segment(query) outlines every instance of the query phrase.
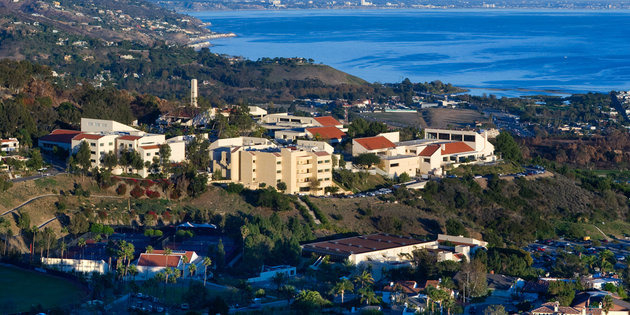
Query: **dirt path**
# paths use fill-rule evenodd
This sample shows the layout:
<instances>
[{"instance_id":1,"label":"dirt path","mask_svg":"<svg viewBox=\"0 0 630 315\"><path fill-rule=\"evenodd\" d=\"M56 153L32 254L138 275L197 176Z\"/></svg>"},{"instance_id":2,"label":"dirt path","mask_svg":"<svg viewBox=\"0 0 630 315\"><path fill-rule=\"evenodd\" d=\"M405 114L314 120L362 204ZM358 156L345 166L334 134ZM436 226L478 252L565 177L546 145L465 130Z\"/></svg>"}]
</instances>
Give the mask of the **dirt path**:
<instances>
[{"instance_id":1,"label":"dirt path","mask_svg":"<svg viewBox=\"0 0 630 315\"><path fill-rule=\"evenodd\" d=\"M59 196L56 194L44 194L46 195L42 195L34 197L28 200L16 207L10 210L3 212L5 213L0 214L0 216L3 216L13 212L30 203L34 201L45 197L54 196Z\"/></svg>"}]
</instances>

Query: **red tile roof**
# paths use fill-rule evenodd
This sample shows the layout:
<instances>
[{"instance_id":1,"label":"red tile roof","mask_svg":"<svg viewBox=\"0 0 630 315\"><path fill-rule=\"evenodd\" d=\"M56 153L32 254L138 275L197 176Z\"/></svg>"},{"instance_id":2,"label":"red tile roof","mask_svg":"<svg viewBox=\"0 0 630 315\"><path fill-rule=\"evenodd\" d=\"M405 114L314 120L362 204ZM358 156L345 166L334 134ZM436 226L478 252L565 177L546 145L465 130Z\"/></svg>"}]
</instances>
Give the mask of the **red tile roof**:
<instances>
[{"instance_id":1,"label":"red tile roof","mask_svg":"<svg viewBox=\"0 0 630 315\"><path fill-rule=\"evenodd\" d=\"M173 251L171 255L164 255L164 250L153 250L152 253L142 253L138 261L138 266L157 267L177 267L179 263L182 256L187 256L189 263L192 259L193 253L192 251Z\"/></svg>"},{"instance_id":2,"label":"red tile roof","mask_svg":"<svg viewBox=\"0 0 630 315\"><path fill-rule=\"evenodd\" d=\"M323 116L321 117L314 117L314 121L315 120L322 126L334 126L341 125L343 124L331 116Z\"/></svg>"},{"instance_id":3,"label":"red tile roof","mask_svg":"<svg viewBox=\"0 0 630 315\"><path fill-rule=\"evenodd\" d=\"M329 156L330 154L326 152L322 151L318 151L314 152L315 155L320 156Z\"/></svg>"},{"instance_id":4,"label":"red tile roof","mask_svg":"<svg viewBox=\"0 0 630 315\"><path fill-rule=\"evenodd\" d=\"M354 139L354 141L362 146L368 150L376 150L390 148L394 148L397 146L384 136L374 136L376 137L371 137Z\"/></svg>"},{"instance_id":5,"label":"red tile roof","mask_svg":"<svg viewBox=\"0 0 630 315\"><path fill-rule=\"evenodd\" d=\"M417 287L417 283L414 281L398 281L393 283L393 287L391 284L384 287L382 291L391 292L395 292L400 288L402 292L408 295L415 295L420 293L421 289Z\"/></svg>"},{"instance_id":6,"label":"red tile roof","mask_svg":"<svg viewBox=\"0 0 630 315\"><path fill-rule=\"evenodd\" d=\"M103 135L86 134L82 133L74 137L72 140L77 140L77 141L85 139L93 140L97 140L105 136Z\"/></svg>"},{"instance_id":7,"label":"red tile roof","mask_svg":"<svg viewBox=\"0 0 630 315\"><path fill-rule=\"evenodd\" d=\"M419 153L419 157L420 156L430 157L431 156L440 149L440 146L438 145L429 145Z\"/></svg>"},{"instance_id":8,"label":"red tile roof","mask_svg":"<svg viewBox=\"0 0 630 315\"><path fill-rule=\"evenodd\" d=\"M557 315L563 314L561 315L568 314L581 314L581 310L571 307L559 306L559 302L549 302L542 304L542 306L538 308L531 311L531 313L535 315L538 314L559 314ZM558 307L558 311L556 312L554 307Z\"/></svg>"},{"instance_id":9,"label":"red tile roof","mask_svg":"<svg viewBox=\"0 0 630 315\"><path fill-rule=\"evenodd\" d=\"M116 139L121 140L133 141L142 138L141 136L136 136L128 135L124 135L126 136L121 136Z\"/></svg>"},{"instance_id":10,"label":"red tile roof","mask_svg":"<svg viewBox=\"0 0 630 315\"><path fill-rule=\"evenodd\" d=\"M0 142L5 143L19 142L17 140L5 139L1 139Z\"/></svg>"},{"instance_id":11,"label":"red tile roof","mask_svg":"<svg viewBox=\"0 0 630 315\"><path fill-rule=\"evenodd\" d=\"M444 144L445 148L441 152L442 155L446 155L459 153L468 152L474 151L474 149L467 144L463 142L449 142L451 143L446 143Z\"/></svg>"},{"instance_id":12,"label":"red tile roof","mask_svg":"<svg viewBox=\"0 0 630 315\"><path fill-rule=\"evenodd\" d=\"M336 127L332 126L328 126L324 127L320 127L310 128L305 129L314 136L319 135L321 138L326 139L339 139L343 138L346 134L342 131Z\"/></svg>"},{"instance_id":13,"label":"red tile roof","mask_svg":"<svg viewBox=\"0 0 630 315\"><path fill-rule=\"evenodd\" d=\"M142 149L147 150L158 149L161 147L158 145L149 145L147 146L141 146Z\"/></svg>"},{"instance_id":14,"label":"red tile roof","mask_svg":"<svg viewBox=\"0 0 630 315\"><path fill-rule=\"evenodd\" d=\"M77 135L82 133L80 131L72 130L58 129L54 129L50 134L43 136L39 138L39 141L51 142L56 143L71 143L72 139Z\"/></svg>"},{"instance_id":15,"label":"red tile roof","mask_svg":"<svg viewBox=\"0 0 630 315\"><path fill-rule=\"evenodd\" d=\"M178 267L181 257L182 256L176 255L170 255L166 256L162 254L150 253L152 254L142 253L138 261L138 266L153 267Z\"/></svg>"}]
</instances>

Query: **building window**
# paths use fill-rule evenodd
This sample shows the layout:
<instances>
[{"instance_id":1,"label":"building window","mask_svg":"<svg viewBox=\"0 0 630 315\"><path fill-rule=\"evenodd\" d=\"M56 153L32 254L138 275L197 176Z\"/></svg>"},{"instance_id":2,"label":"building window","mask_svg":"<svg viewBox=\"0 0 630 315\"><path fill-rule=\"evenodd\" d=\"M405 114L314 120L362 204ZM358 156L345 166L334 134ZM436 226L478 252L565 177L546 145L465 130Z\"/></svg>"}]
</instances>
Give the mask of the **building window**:
<instances>
[{"instance_id":1,"label":"building window","mask_svg":"<svg viewBox=\"0 0 630 315\"><path fill-rule=\"evenodd\" d=\"M426 163L430 163L430 158L424 158L424 162Z\"/></svg>"},{"instance_id":2,"label":"building window","mask_svg":"<svg viewBox=\"0 0 630 315\"><path fill-rule=\"evenodd\" d=\"M467 142L475 142L475 136L473 135L464 135L464 141Z\"/></svg>"},{"instance_id":3,"label":"building window","mask_svg":"<svg viewBox=\"0 0 630 315\"><path fill-rule=\"evenodd\" d=\"M97 145L94 143L90 143L90 146L94 147Z\"/></svg>"},{"instance_id":4,"label":"building window","mask_svg":"<svg viewBox=\"0 0 630 315\"><path fill-rule=\"evenodd\" d=\"M320 164L324 163L324 161L320 161L322 160L318 161L318 164Z\"/></svg>"},{"instance_id":5,"label":"building window","mask_svg":"<svg viewBox=\"0 0 630 315\"><path fill-rule=\"evenodd\" d=\"M437 139L437 133L431 132L427 134L427 139Z\"/></svg>"},{"instance_id":6,"label":"building window","mask_svg":"<svg viewBox=\"0 0 630 315\"><path fill-rule=\"evenodd\" d=\"M104 145L104 143L100 143L99 146L103 147Z\"/></svg>"},{"instance_id":7,"label":"building window","mask_svg":"<svg viewBox=\"0 0 630 315\"><path fill-rule=\"evenodd\" d=\"M319 168L318 173L321 173L325 170L320 169Z\"/></svg>"},{"instance_id":8,"label":"building window","mask_svg":"<svg viewBox=\"0 0 630 315\"><path fill-rule=\"evenodd\" d=\"M151 153L146 153L146 156L151 156Z\"/></svg>"},{"instance_id":9,"label":"building window","mask_svg":"<svg viewBox=\"0 0 630 315\"><path fill-rule=\"evenodd\" d=\"M323 162L327 163L330 163L330 160L326 160Z\"/></svg>"},{"instance_id":10,"label":"building window","mask_svg":"<svg viewBox=\"0 0 630 315\"><path fill-rule=\"evenodd\" d=\"M394 163L390 164L390 167L398 167L399 165L399 163Z\"/></svg>"},{"instance_id":11,"label":"building window","mask_svg":"<svg viewBox=\"0 0 630 315\"><path fill-rule=\"evenodd\" d=\"M300 187L299 191L302 192L307 192L311 189L308 187Z\"/></svg>"},{"instance_id":12,"label":"building window","mask_svg":"<svg viewBox=\"0 0 630 315\"><path fill-rule=\"evenodd\" d=\"M450 140L450 134L440 133L439 135L439 139L442 140Z\"/></svg>"},{"instance_id":13,"label":"building window","mask_svg":"<svg viewBox=\"0 0 630 315\"><path fill-rule=\"evenodd\" d=\"M129 144L128 147L131 148L132 148L132 144Z\"/></svg>"},{"instance_id":14,"label":"building window","mask_svg":"<svg viewBox=\"0 0 630 315\"><path fill-rule=\"evenodd\" d=\"M448 161L448 157L444 157L443 160L444 162Z\"/></svg>"},{"instance_id":15,"label":"building window","mask_svg":"<svg viewBox=\"0 0 630 315\"><path fill-rule=\"evenodd\" d=\"M276 164L279 165L281 164L281 161L277 161Z\"/></svg>"},{"instance_id":16,"label":"building window","mask_svg":"<svg viewBox=\"0 0 630 315\"><path fill-rule=\"evenodd\" d=\"M462 135L454 134L451 135L451 140L458 141L462 141Z\"/></svg>"},{"instance_id":17,"label":"building window","mask_svg":"<svg viewBox=\"0 0 630 315\"><path fill-rule=\"evenodd\" d=\"M95 151L91 151L92 156L93 155L97 153Z\"/></svg>"},{"instance_id":18,"label":"building window","mask_svg":"<svg viewBox=\"0 0 630 315\"><path fill-rule=\"evenodd\" d=\"M275 171L279 174L281 173L281 170L279 170Z\"/></svg>"},{"instance_id":19,"label":"building window","mask_svg":"<svg viewBox=\"0 0 630 315\"><path fill-rule=\"evenodd\" d=\"M109 146L112 146L113 144L113 142L109 142Z\"/></svg>"}]
</instances>

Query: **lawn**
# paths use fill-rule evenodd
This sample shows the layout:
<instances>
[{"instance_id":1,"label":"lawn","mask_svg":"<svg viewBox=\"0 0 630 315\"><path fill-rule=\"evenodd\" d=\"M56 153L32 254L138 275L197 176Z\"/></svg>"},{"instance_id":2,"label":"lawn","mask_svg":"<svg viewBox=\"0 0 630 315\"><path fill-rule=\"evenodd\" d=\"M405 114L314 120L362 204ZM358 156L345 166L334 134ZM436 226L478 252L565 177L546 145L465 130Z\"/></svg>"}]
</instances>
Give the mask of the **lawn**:
<instances>
[{"instance_id":1,"label":"lawn","mask_svg":"<svg viewBox=\"0 0 630 315\"><path fill-rule=\"evenodd\" d=\"M45 308L49 308L71 304L78 303L84 298L85 294L81 287L65 279L27 270L5 266L0 266L0 313L9 313L26 312L30 310L32 306L40 304Z\"/></svg>"}]
</instances>

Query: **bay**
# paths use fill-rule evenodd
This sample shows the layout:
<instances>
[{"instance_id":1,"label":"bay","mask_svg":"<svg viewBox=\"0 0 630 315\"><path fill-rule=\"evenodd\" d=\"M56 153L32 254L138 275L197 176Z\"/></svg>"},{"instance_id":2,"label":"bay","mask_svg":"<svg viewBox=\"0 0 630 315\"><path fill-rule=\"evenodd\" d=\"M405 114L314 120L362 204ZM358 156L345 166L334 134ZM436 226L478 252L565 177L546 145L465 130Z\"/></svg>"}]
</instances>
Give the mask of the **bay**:
<instances>
[{"instance_id":1,"label":"bay","mask_svg":"<svg viewBox=\"0 0 630 315\"><path fill-rule=\"evenodd\" d=\"M575 93L593 91L630 90L630 11L453 10L293 10L271 11L212 11L187 13L212 24L211 29L217 32L234 32L238 37L214 40L210 51L254 59L265 57L305 57L329 65L372 82L399 82L405 78L418 82L438 80L469 88L475 94L487 93L502 96Z\"/></svg>"}]
</instances>

